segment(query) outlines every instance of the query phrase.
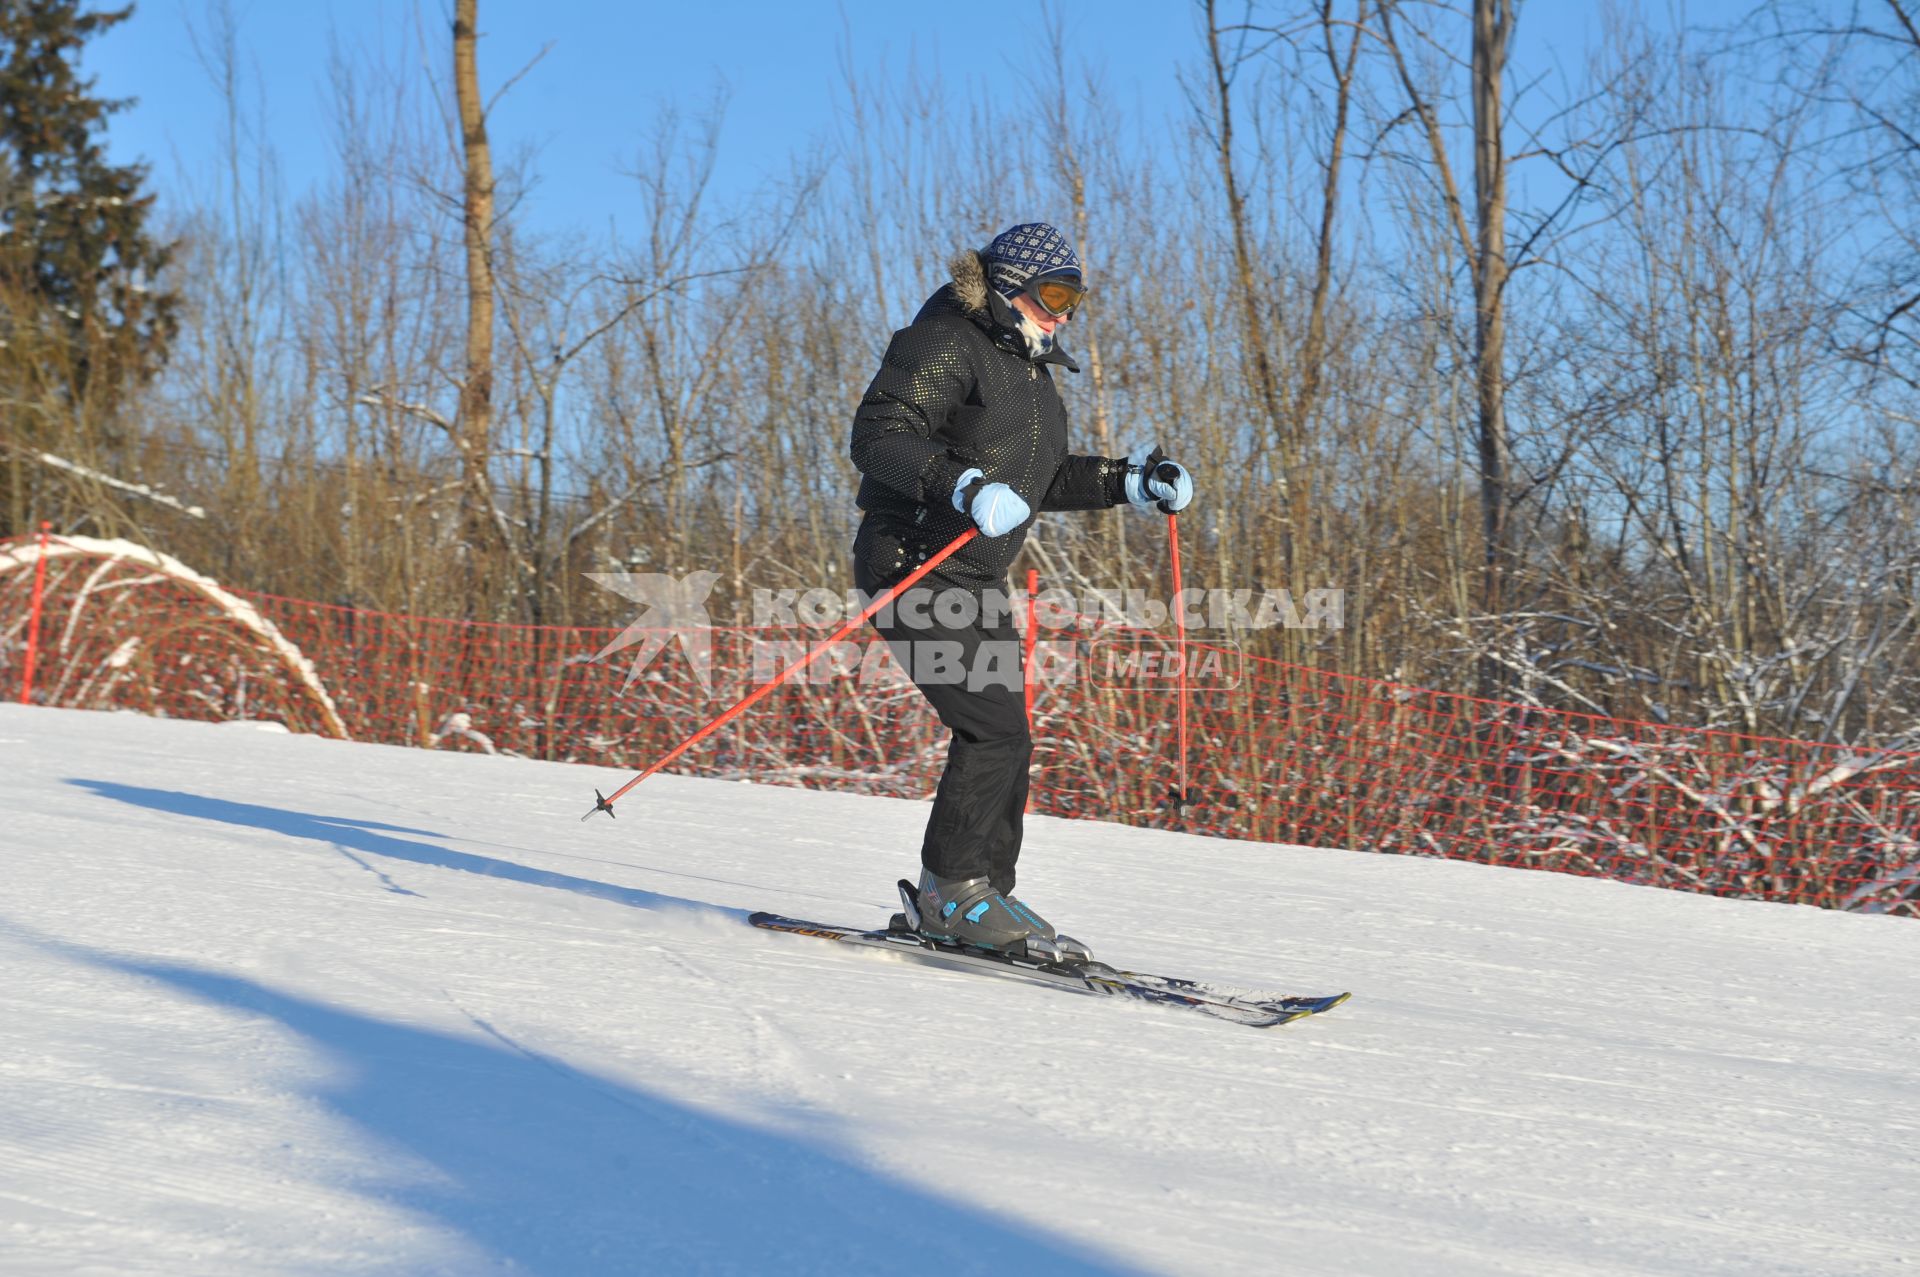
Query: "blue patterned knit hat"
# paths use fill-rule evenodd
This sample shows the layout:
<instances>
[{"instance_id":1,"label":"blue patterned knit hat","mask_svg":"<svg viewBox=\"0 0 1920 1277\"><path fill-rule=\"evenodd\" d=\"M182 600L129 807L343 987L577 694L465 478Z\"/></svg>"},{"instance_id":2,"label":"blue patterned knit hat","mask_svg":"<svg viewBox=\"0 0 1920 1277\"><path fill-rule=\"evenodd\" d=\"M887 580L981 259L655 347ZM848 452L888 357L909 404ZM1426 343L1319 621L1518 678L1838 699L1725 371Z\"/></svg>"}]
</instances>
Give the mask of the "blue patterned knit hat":
<instances>
[{"instance_id":1,"label":"blue patterned knit hat","mask_svg":"<svg viewBox=\"0 0 1920 1277\"><path fill-rule=\"evenodd\" d=\"M996 236L982 253L987 265L988 281L995 290L1009 300L1024 289L1034 277L1044 274L1065 274L1082 275L1081 263L1071 244L1059 230L1047 223L1027 223L1013 226Z\"/></svg>"}]
</instances>

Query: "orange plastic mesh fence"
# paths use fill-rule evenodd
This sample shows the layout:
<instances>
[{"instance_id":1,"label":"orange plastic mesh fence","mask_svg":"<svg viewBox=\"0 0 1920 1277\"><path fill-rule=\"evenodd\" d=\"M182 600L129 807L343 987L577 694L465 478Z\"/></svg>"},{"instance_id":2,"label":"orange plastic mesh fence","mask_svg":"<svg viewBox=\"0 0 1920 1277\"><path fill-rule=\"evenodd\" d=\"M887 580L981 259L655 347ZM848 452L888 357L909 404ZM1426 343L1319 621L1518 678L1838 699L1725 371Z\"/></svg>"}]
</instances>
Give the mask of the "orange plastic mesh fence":
<instances>
[{"instance_id":1,"label":"orange plastic mesh fence","mask_svg":"<svg viewBox=\"0 0 1920 1277\"><path fill-rule=\"evenodd\" d=\"M1920 915L1920 756L1698 730L1507 704L1256 659L1196 642L1190 670L1216 656L1234 676L1194 679L1189 707L1191 804L1170 802L1177 772L1173 676L1164 664L1112 659L1115 632L1079 622L1040 634L1044 656L1033 695L1036 812L1162 826L1221 836L1517 865L1721 895ZM79 545L49 562L34 701L198 719L274 719L297 731L343 733L353 739L579 762L630 774L671 748L822 636L822 630L730 627L708 630L710 686L704 686L681 638L671 635L631 681L637 646L596 658L621 631L480 624L365 611L237 591L210 591L164 564ZM673 771L913 797L930 795L945 757L945 733L873 633L864 630L679 760ZM33 576L33 541L0 541L0 690L19 695ZM1160 640L1121 636L1144 651Z\"/></svg>"}]
</instances>

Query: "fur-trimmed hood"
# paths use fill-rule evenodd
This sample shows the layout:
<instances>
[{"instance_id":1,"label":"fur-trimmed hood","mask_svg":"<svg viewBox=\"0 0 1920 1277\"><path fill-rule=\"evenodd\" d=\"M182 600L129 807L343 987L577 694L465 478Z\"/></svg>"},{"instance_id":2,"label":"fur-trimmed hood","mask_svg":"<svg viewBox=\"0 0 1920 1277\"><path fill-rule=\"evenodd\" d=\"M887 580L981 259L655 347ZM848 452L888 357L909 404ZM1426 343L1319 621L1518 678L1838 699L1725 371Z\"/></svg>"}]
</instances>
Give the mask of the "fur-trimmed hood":
<instances>
[{"instance_id":1,"label":"fur-trimmed hood","mask_svg":"<svg viewBox=\"0 0 1920 1277\"><path fill-rule=\"evenodd\" d=\"M988 288L985 262L978 250L966 249L955 253L948 262L951 274L953 295L963 311L970 316L986 317L989 313Z\"/></svg>"}]
</instances>

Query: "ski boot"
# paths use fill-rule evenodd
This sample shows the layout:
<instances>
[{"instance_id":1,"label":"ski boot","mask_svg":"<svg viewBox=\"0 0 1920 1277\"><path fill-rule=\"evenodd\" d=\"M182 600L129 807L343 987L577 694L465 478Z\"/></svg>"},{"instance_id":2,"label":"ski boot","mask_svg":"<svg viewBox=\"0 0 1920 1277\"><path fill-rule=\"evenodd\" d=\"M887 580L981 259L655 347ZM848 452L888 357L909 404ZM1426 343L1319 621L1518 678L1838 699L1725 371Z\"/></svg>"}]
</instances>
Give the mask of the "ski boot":
<instances>
[{"instance_id":1,"label":"ski boot","mask_svg":"<svg viewBox=\"0 0 1920 1277\"><path fill-rule=\"evenodd\" d=\"M1024 904L995 890L987 878L944 880L925 869L917 889L904 880L899 884L909 930L942 942L988 949L1047 963L1086 961L1092 957L1085 947L1070 938L1058 936L1054 927Z\"/></svg>"}]
</instances>

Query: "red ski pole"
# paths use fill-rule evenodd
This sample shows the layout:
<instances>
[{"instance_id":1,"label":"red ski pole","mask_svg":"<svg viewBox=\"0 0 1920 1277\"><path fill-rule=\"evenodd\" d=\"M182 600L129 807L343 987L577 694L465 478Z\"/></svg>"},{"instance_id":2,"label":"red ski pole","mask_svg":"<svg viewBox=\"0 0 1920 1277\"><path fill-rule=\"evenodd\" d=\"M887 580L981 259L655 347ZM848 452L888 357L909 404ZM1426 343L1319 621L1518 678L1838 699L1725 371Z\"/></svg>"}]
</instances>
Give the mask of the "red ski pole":
<instances>
[{"instance_id":1,"label":"red ski pole","mask_svg":"<svg viewBox=\"0 0 1920 1277\"><path fill-rule=\"evenodd\" d=\"M581 820L603 810L613 818L613 802L772 692L794 673L810 664L908 588L916 583L980 533L977 528L969 528L891 589L871 602L859 615L848 621L833 634L696 732L623 785L610 796L603 797L596 788L596 804Z\"/></svg>"},{"instance_id":2,"label":"red ski pole","mask_svg":"<svg viewBox=\"0 0 1920 1277\"><path fill-rule=\"evenodd\" d=\"M1173 588L1173 608L1176 624L1178 659L1177 719L1178 775L1178 788L1174 797L1174 814L1178 819L1182 807L1189 802L1188 773L1188 718L1187 635L1184 611L1181 603L1182 573L1176 513L1168 513L1168 522Z\"/></svg>"},{"instance_id":3,"label":"red ski pole","mask_svg":"<svg viewBox=\"0 0 1920 1277\"><path fill-rule=\"evenodd\" d=\"M1024 706L1030 734L1032 729L1032 709L1035 655L1037 644L1037 610L1038 570L1030 568L1027 575L1026 624L1023 647L1023 678Z\"/></svg>"}]
</instances>

